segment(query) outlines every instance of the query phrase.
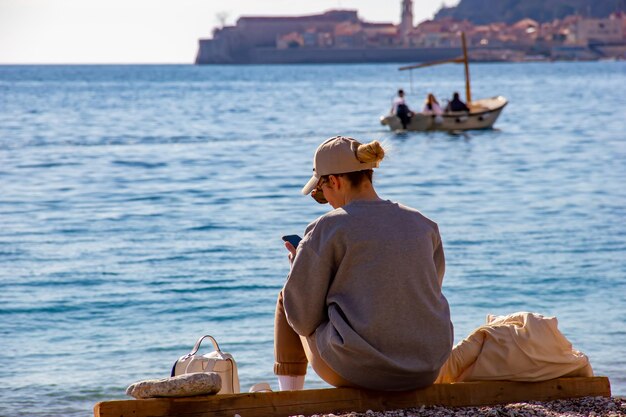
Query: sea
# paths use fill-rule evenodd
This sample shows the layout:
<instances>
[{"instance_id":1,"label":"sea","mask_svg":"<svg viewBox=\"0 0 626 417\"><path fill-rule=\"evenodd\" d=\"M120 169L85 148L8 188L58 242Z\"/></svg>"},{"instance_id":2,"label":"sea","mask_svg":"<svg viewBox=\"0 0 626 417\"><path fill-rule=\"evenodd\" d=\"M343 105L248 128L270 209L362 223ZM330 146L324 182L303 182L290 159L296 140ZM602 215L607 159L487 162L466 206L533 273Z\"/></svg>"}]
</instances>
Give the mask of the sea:
<instances>
[{"instance_id":1,"label":"sea","mask_svg":"<svg viewBox=\"0 0 626 417\"><path fill-rule=\"evenodd\" d=\"M311 174L314 149L329 136L346 135L365 141L380 140L389 150L373 180L381 196L416 208L439 224L447 261L443 290L450 303L457 343L483 323L488 314L503 315L524 311L557 317L560 330L574 346L588 356L596 374L609 376L614 395L626 395L626 62L618 62L478 63L470 65L473 98L502 95L510 101L492 130L449 133L395 133L380 124L398 88L405 88L409 105L419 110L430 91L442 102L456 91L464 93L463 66L450 65L426 68L410 74L398 71L399 64L252 66L135 65L119 66L0 66L0 416L91 416L96 402L124 398L127 385L140 380L168 377L175 360L189 352L200 335L211 334L237 361L242 391L263 380L278 388L273 373L273 317L276 298L290 269L281 235L303 233L306 225L330 209L299 193ZM306 379L306 388L327 387L311 370ZM200 352L213 350L208 342Z\"/></svg>"}]
</instances>

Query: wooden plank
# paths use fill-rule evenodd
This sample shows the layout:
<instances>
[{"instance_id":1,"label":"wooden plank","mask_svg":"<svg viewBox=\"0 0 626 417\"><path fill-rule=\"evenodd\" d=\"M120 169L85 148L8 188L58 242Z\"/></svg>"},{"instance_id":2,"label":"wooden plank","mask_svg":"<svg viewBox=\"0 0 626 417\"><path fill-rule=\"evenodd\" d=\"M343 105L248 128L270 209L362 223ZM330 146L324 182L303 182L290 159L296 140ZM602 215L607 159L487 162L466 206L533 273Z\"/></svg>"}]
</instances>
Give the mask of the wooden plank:
<instances>
[{"instance_id":1,"label":"wooden plank","mask_svg":"<svg viewBox=\"0 0 626 417\"><path fill-rule=\"evenodd\" d=\"M123 400L100 402L94 406L94 417L233 417L236 413L243 417L278 417L302 414L306 415L335 412L363 412L368 410L381 411L429 405L441 405L450 407L491 405L533 400L542 401L589 396L611 396L608 377L591 377L589 378L562 378L541 382L523 382L491 381L445 384L436 384L423 389L406 392L380 392L343 388L261 393L249 393L230 395L207 396L166 399Z\"/></svg>"}]
</instances>

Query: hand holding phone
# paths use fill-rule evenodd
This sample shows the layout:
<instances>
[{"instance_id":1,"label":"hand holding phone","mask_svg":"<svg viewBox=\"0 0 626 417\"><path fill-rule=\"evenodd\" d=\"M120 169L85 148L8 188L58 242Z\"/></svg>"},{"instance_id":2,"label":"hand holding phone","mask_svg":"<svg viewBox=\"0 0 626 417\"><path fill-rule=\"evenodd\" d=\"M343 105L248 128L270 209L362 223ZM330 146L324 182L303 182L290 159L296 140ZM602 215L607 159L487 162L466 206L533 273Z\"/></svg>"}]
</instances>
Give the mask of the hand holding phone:
<instances>
[{"instance_id":1,"label":"hand holding phone","mask_svg":"<svg viewBox=\"0 0 626 417\"><path fill-rule=\"evenodd\" d=\"M287 235L282 237L283 241L287 242L286 243L285 246L289 251L288 257L290 264L292 264L295 257L296 251L296 249L299 243L302 239L297 235ZM289 245L286 244L289 243Z\"/></svg>"},{"instance_id":2,"label":"hand holding phone","mask_svg":"<svg viewBox=\"0 0 626 417\"><path fill-rule=\"evenodd\" d=\"M282 239L283 241L288 242L295 248L297 248L298 245L302 239L300 236L296 235L285 235L287 236L283 236Z\"/></svg>"}]
</instances>

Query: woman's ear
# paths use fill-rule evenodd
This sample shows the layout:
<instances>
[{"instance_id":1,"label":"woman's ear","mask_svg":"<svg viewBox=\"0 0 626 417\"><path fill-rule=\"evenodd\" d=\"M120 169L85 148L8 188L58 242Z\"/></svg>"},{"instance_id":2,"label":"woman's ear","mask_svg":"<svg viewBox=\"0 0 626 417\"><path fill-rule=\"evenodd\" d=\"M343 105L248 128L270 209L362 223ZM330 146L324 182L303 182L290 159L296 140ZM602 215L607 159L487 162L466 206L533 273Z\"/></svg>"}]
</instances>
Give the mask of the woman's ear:
<instances>
[{"instance_id":1,"label":"woman's ear","mask_svg":"<svg viewBox=\"0 0 626 417\"><path fill-rule=\"evenodd\" d=\"M331 187L331 188L336 190L340 188L340 184L339 177L331 174L329 177L329 184Z\"/></svg>"}]
</instances>

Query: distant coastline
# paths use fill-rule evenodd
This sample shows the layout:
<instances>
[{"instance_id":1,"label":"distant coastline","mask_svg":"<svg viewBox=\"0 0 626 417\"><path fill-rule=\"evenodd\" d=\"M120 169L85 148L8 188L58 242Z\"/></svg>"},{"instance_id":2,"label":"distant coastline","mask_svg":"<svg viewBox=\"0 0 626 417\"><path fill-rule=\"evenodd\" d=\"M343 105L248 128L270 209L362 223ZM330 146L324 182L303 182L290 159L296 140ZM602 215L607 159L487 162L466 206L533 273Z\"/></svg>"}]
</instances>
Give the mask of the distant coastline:
<instances>
[{"instance_id":1,"label":"distant coastline","mask_svg":"<svg viewBox=\"0 0 626 417\"><path fill-rule=\"evenodd\" d=\"M586 18L577 15L546 22L540 22L526 18L512 24L499 22L479 25L468 21L446 17L413 25L413 0L401 0L401 20L399 24L370 22L360 19L356 10L331 10L320 14L304 16L244 16L238 19L235 25L215 29L211 39L200 39L195 64L272 64L418 62L453 58L460 55L460 32L467 33L471 61L496 62L524 62L528 61L626 59L626 13L616 12L605 18Z\"/></svg>"}]
</instances>

